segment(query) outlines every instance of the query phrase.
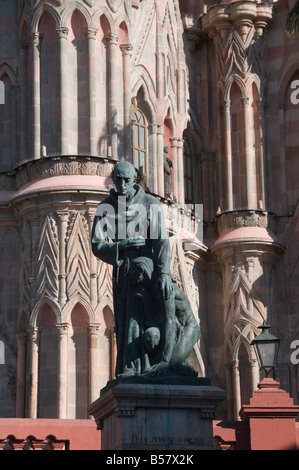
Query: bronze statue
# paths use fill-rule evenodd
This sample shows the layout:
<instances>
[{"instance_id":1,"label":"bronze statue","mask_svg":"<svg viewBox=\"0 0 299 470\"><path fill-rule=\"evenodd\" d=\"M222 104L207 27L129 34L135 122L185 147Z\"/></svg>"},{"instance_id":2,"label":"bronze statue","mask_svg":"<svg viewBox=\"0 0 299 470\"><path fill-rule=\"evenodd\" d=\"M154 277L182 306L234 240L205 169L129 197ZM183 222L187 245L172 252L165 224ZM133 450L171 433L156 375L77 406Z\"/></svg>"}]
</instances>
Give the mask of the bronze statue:
<instances>
[{"instance_id":1,"label":"bronze statue","mask_svg":"<svg viewBox=\"0 0 299 470\"><path fill-rule=\"evenodd\" d=\"M196 375L194 369L186 363L194 345L198 341L200 334L199 326L190 307L188 299L175 283L170 271L170 243L168 238L162 206L155 197L147 193L136 183L137 174L134 166L128 162L120 162L115 167L112 175L115 186L108 197L99 204L96 213L92 233L92 248L94 255L103 261L113 265L113 284L115 327L117 346L116 376L127 376L148 374L158 376L170 374L189 375Z\"/></svg>"}]
</instances>

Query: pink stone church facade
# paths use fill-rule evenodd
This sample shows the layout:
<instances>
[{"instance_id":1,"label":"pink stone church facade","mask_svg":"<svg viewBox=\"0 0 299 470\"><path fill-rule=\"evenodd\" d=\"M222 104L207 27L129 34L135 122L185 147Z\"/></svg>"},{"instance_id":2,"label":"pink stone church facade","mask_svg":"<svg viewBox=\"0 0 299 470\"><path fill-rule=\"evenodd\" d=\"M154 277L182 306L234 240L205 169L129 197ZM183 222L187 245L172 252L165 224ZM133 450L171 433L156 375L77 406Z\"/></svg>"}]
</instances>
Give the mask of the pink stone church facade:
<instances>
[{"instance_id":1,"label":"pink stone church facade","mask_svg":"<svg viewBox=\"0 0 299 470\"><path fill-rule=\"evenodd\" d=\"M271 332L280 338L279 363L276 378L299 405L299 374L296 354L292 354L299 338L299 158L299 36L288 37L284 31L286 17L293 5L292 0L279 0L275 2L171 0L3 0L0 6L0 302L0 411L2 418L41 418L86 419L88 405L98 398L100 389L114 376L115 344L111 268L93 257L90 247L90 235L96 207L112 188L111 171L116 160L132 161L141 174L140 184L161 200L167 217L172 250L172 274L189 298L203 333L190 358L199 375L210 377L213 385L227 389L227 400L219 410L219 419L238 420L241 405L247 403L260 379L258 364L250 343L259 333L258 327L265 321L271 325ZM203 205L202 224L194 214L194 208ZM174 209L180 214L179 223L173 224ZM195 237L199 224L203 234L202 238ZM165 146L170 163L166 169Z\"/></svg>"}]
</instances>

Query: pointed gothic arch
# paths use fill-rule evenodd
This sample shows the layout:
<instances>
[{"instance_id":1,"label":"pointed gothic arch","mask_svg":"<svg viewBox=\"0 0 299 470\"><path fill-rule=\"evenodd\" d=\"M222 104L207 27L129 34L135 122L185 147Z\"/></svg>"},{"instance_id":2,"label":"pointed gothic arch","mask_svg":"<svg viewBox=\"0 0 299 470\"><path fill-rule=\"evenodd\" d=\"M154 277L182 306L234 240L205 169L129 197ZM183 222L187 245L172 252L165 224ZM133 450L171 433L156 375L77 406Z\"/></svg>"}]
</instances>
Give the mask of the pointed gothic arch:
<instances>
[{"instance_id":1,"label":"pointed gothic arch","mask_svg":"<svg viewBox=\"0 0 299 470\"><path fill-rule=\"evenodd\" d=\"M17 86L17 76L15 72L11 66L7 63L6 62L2 62L0 65L0 79L1 81L6 74L10 82L11 86Z\"/></svg>"},{"instance_id":2,"label":"pointed gothic arch","mask_svg":"<svg viewBox=\"0 0 299 470\"><path fill-rule=\"evenodd\" d=\"M38 32L39 25L42 15L46 12L52 17L53 17L55 21L56 27L57 28L61 26L61 17L57 9L56 9L50 4L46 2L41 4L34 14L31 23L31 32L34 33Z\"/></svg>"},{"instance_id":3,"label":"pointed gothic arch","mask_svg":"<svg viewBox=\"0 0 299 470\"><path fill-rule=\"evenodd\" d=\"M58 302L49 297L45 296L37 302L32 311L30 318L30 327L33 328L37 327L37 325L38 319L41 313L44 306L47 305L52 309L55 315L56 321L57 323L61 321L62 315L61 308Z\"/></svg>"},{"instance_id":4,"label":"pointed gothic arch","mask_svg":"<svg viewBox=\"0 0 299 470\"><path fill-rule=\"evenodd\" d=\"M242 97L246 96L247 87L242 78L235 74L232 74L228 79L225 84L225 88L223 89L224 93L224 100L230 100L231 93L231 89L233 85L237 86L240 92Z\"/></svg>"},{"instance_id":5,"label":"pointed gothic arch","mask_svg":"<svg viewBox=\"0 0 299 470\"><path fill-rule=\"evenodd\" d=\"M70 299L64 307L62 311L61 318L61 322L64 323L70 323L70 321L71 315L73 310L77 304L80 304L82 307L86 312L88 316L88 322L90 323L94 323L96 322L96 318L95 313L92 307L88 301L83 297L79 295L77 295Z\"/></svg>"},{"instance_id":6,"label":"pointed gothic arch","mask_svg":"<svg viewBox=\"0 0 299 470\"><path fill-rule=\"evenodd\" d=\"M118 35L120 44L129 44L131 35L130 34L130 26L128 23L126 18L119 18L118 22L119 22L118 30L117 35Z\"/></svg>"},{"instance_id":7,"label":"pointed gothic arch","mask_svg":"<svg viewBox=\"0 0 299 470\"><path fill-rule=\"evenodd\" d=\"M29 44L30 38L30 17L26 14L24 13L23 12L19 22L18 39L19 43L21 44L25 42L27 44Z\"/></svg>"},{"instance_id":8,"label":"pointed gothic arch","mask_svg":"<svg viewBox=\"0 0 299 470\"><path fill-rule=\"evenodd\" d=\"M95 26L94 25L93 19L90 12L88 8L87 9L83 3L76 0L75 4L70 5L66 5L66 7L62 13L61 18L61 25L69 25L71 21L71 19L75 11L78 10L83 16L86 22L86 24L87 28L91 28Z\"/></svg>"},{"instance_id":9,"label":"pointed gothic arch","mask_svg":"<svg viewBox=\"0 0 299 470\"><path fill-rule=\"evenodd\" d=\"M156 102L155 89L152 80L147 71L142 65L134 68L133 76L135 80L132 87L132 98L142 97L142 104L148 120L149 124L156 124ZM135 73L137 74L137 77L134 77Z\"/></svg>"},{"instance_id":10,"label":"pointed gothic arch","mask_svg":"<svg viewBox=\"0 0 299 470\"><path fill-rule=\"evenodd\" d=\"M103 33L103 37L105 37L112 33L114 26L114 20L112 16L109 11L106 10L108 9L102 8L98 10L98 14L94 16L94 21L97 26Z\"/></svg>"}]
</instances>

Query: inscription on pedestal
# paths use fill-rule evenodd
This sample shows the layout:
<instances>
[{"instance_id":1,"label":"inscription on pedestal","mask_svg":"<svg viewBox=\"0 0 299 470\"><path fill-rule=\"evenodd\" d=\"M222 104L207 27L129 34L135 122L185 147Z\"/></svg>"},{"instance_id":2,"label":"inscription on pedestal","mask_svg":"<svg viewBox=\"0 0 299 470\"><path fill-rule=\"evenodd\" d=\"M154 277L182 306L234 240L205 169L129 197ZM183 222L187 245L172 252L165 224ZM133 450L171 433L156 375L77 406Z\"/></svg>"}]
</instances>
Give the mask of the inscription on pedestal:
<instances>
[{"instance_id":1,"label":"inscription on pedestal","mask_svg":"<svg viewBox=\"0 0 299 470\"><path fill-rule=\"evenodd\" d=\"M142 445L169 445L187 446L185 447L192 446L203 445L204 443L202 436L178 438L163 436L151 436L149 437L141 435L137 435L133 434L131 440L131 444Z\"/></svg>"}]
</instances>

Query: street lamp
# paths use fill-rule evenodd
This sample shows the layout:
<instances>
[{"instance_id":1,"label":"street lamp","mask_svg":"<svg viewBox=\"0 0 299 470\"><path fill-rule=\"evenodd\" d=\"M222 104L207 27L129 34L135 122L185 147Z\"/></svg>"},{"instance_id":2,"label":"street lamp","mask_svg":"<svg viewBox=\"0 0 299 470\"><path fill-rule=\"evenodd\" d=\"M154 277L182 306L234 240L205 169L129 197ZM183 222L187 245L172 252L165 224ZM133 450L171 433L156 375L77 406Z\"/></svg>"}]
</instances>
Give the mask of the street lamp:
<instances>
[{"instance_id":1,"label":"street lamp","mask_svg":"<svg viewBox=\"0 0 299 470\"><path fill-rule=\"evenodd\" d=\"M277 359L279 343L280 340L268 332L271 327L264 322L262 326L257 327L262 330L262 333L254 339L251 343L255 350L260 366L260 370L264 369L267 378L270 372L270 371L276 369L277 365Z\"/></svg>"}]
</instances>

